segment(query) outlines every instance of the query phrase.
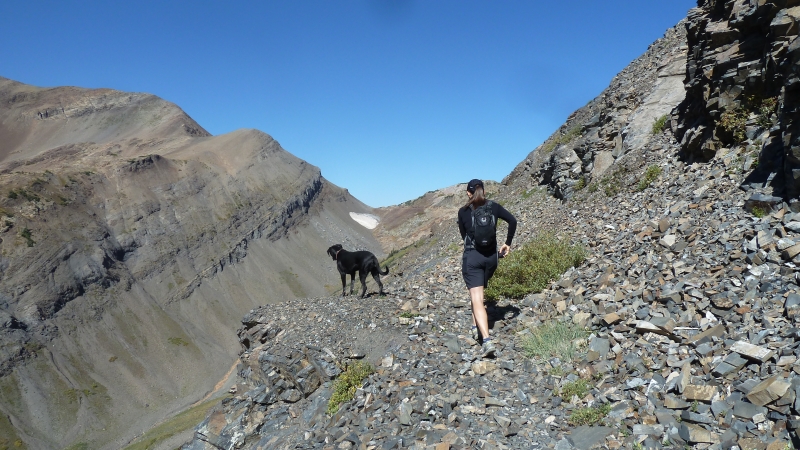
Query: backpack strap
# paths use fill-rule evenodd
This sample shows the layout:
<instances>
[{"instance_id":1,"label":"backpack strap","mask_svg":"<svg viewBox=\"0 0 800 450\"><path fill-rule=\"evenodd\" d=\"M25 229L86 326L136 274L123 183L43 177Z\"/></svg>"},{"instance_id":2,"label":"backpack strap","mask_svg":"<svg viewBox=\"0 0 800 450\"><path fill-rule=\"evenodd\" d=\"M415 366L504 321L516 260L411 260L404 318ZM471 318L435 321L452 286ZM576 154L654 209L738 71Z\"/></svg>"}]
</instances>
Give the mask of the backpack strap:
<instances>
[{"instance_id":1,"label":"backpack strap","mask_svg":"<svg viewBox=\"0 0 800 450\"><path fill-rule=\"evenodd\" d=\"M474 208L472 204L469 205L471 212L471 225L472 223L471 232L473 233L473 237L471 239L469 234L471 233L467 232L464 239L465 249L466 250L475 248L474 244L474 233L475 225L474 212Z\"/></svg>"}]
</instances>

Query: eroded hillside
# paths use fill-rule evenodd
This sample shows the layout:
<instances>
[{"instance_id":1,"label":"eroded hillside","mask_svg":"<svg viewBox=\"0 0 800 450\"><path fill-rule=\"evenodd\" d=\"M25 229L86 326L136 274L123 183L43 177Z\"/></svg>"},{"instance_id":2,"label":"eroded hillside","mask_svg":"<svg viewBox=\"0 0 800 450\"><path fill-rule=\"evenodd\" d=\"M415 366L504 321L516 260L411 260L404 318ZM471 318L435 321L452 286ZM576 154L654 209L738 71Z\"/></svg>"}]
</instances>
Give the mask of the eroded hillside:
<instances>
[{"instance_id":1,"label":"eroded hillside","mask_svg":"<svg viewBox=\"0 0 800 450\"><path fill-rule=\"evenodd\" d=\"M272 137L255 130L240 130L221 136L212 137L176 106L150 95L74 88L36 88L3 79L0 85L0 135L2 163L0 170L0 324L0 384L1 434L19 439L35 449L82 442L93 448L115 448L160 419L202 397L228 372L237 350L235 330L241 316L255 306L288 298L326 294L339 280L324 251L338 241L352 248L378 247L369 231L350 219L350 212L369 213L370 209L324 179L317 168L287 153Z\"/></svg>"}]
</instances>

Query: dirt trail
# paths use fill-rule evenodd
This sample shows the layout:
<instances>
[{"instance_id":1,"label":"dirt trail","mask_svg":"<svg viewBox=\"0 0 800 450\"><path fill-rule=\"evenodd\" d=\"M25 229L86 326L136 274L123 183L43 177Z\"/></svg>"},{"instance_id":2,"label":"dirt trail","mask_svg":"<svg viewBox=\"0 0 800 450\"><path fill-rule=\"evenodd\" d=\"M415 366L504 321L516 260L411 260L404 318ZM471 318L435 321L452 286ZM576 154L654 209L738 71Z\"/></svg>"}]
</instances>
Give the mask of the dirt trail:
<instances>
[{"instance_id":1,"label":"dirt trail","mask_svg":"<svg viewBox=\"0 0 800 450\"><path fill-rule=\"evenodd\" d=\"M131 445L138 439L147 434L151 430L171 420L176 416L206 401L224 389L229 388L239 361L238 357L226 373L204 397L178 411L166 418L153 424L148 430L129 441L125 446ZM194 428L197 424L190 428L174 435L156 444L155 450L160 450L165 449L170 450L175 448L190 440L194 432Z\"/></svg>"},{"instance_id":2,"label":"dirt trail","mask_svg":"<svg viewBox=\"0 0 800 450\"><path fill-rule=\"evenodd\" d=\"M214 386L213 390L208 393L201 399L191 405L190 407L193 407L207 400L212 396L217 393L228 385L231 377L234 373L239 362L238 357L229 370L218 383Z\"/></svg>"}]
</instances>

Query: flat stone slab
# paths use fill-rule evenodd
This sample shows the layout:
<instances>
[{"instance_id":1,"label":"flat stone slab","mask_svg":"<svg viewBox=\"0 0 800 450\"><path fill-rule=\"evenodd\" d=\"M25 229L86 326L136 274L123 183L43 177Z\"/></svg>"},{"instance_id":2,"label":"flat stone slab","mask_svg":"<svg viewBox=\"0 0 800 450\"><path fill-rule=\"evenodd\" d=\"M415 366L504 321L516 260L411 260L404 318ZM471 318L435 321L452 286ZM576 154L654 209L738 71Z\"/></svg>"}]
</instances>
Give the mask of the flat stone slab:
<instances>
[{"instance_id":1,"label":"flat stone slab","mask_svg":"<svg viewBox=\"0 0 800 450\"><path fill-rule=\"evenodd\" d=\"M664 400L664 407L671 409L684 409L689 407L690 403L672 395L665 395Z\"/></svg>"},{"instance_id":2,"label":"flat stone slab","mask_svg":"<svg viewBox=\"0 0 800 450\"><path fill-rule=\"evenodd\" d=\"M621 317L616 313L608 313L610 314L606 314L603 318L603 321L607 326L616 324L621 321Z\"/></svg>"},{"instance_id":3,"label":"flat stone slab","mask_svg":"<svg viewBox=\"0 0 800 450\"><path fill-rule=\"evenodd\" d=\"M673 331L677 323L673 319L666 317L655 317L650 320L650 323L661 329L663 334L672 334Z\"/></svg>"},{"instance_id":4,"label":"flat stone slab","mask_svg":"<svg viewBox=\"0 0 800 450\"><path fill-rule=\"evenodd\" d=\"M799 254L800 254L800 244L796 244L783 250L782 253L782 257L785 259L791 260L792 259Z\"/></svg>"},{"instance_id":5,"label":"flat stone slab","mask_svg":"<svg viewBox=\"0 0 800 450\"><path fill-rule=\"evenodd\" d=\"M471 368L475 373L479 375L483 375L493 371L497 369L498 367L496 364L488 361L478 361L473 364Z\"/></svg>"},{"instance_id":6,"label":"flat stone slab","mask_svg":"<svg viewBox=\"0 0 800 450\"><path fill-rule=\"evenodd\" d=\"M596 427L586 426L579 426L572 431L568 438L576 450L588 450L598 443L604 441L606 437L616 432L613 428L601 426Z\"/></svg>"},{"instance_id":7,"label":"flat stone slab","mask_svg":"<svg viewBox=\"0 0 800 450\"><path fill-rule=\"evenodd\" d=\"M697 424L713 424L714 422L713 418L709 416L704 414L700 414L689 411L682 411L680 415L681 420Z\"/></svg>"},{"instance_id":8,"label":"flat stone slab","mask_svg":"<svg viewBox=\"0 0 800 450\"><path fill-rule=\"evenodd\" d=\"M705 342L711 342L712 337L719 337L723 335L726 331L725 327L720 324L710 328L689 338L688 342L693 345L698 345Z\"/></svg>"},{"instance_id":9,"label":"flat stone slab","mask_svg":"<svg viewBox=\"0 0 800 450\"><path fill-rule=\"evenodd\" d=\"M749 359L763 363L775 356L775 352L771 350L748 343L744 341L737 341L730 349Z\"/></svg>"},{"instance_id":10,"label":"flat stone slab","mask_svg":"<svg viewBox=\"0 0 800 450\"><path fill-rule=\"evenodd\" d=\"M733 413L734 416L739 418L751 420L755 417L760 414L766 414L768 410L765 407L752 404L752 403L743 401L739 401L734 404Z\"/></svg>"},{"instance_id":11,"label":"flat stone slab","mask_svg":"<svg viewBox=\"0 0 800 450\"><path fill-rule=\"evenodd\" d=\"M715 433L713 433L700 426L683 422L679 428L679 434L682 439L690 443L714 443L719 442L719 436Z\"/></svg>"},{"instance_id":12,"label":"flat stone slab","mask_svg":"<svg viewBox=\"0 0 800 450\"><path fill-rule=\"evenodd\" d=\"M697 400L698 401L709 402L713 399L717 392L717 388L715 386L695 385L688 385L684 391L684 397L686 400L693 401Z\"/></svg>"},{"instance_id":13,"label":"flat stone slab","mask_svg":"<svg viewBox=\"0 0 800 450\"><path fill-rule=\"evenodd\" d=\"M648 333L653 333L666 336L670 336L673 334L662 327L660 327L650 322L646 321L639 321L636 325L636 331L641 334Z\"/></svg>"},{"instance_id":14,"label":"flat stone slab","mask_svg":"<svg viewBox=\"0 0 800 450\"><path fill-rule=\"evenodd\" d=\"M788 391L790 384L784 381L780 380L778 376L773 376L763 381L753 388L747 395L748 400L757 405L764 406L776 400L784 395Z\"/></svg>"},{"instance_id":15,"label":"flat stone slab","mask_svg":"<svg viewBox=\"0 0 800 450\"><path fill-rule=\"evenodd\" d=\"M632 433L635 435L641 435L662 436L664 432L664 426L659 424L650 425L636 424L633 426Z\"/></svg>"},{"instance_id":16,"label":"flat stone slab","mask_svg":"<svg viewBox=\"0 0 800 450\"><path fill-rule=\"evenodd\" d=\"M737 353L732 353L727 356L713 369L712 374L715 376L724 377L731 374L735 374L748 363L748 360L742 357Z\"/></svg>"}]
</instances>

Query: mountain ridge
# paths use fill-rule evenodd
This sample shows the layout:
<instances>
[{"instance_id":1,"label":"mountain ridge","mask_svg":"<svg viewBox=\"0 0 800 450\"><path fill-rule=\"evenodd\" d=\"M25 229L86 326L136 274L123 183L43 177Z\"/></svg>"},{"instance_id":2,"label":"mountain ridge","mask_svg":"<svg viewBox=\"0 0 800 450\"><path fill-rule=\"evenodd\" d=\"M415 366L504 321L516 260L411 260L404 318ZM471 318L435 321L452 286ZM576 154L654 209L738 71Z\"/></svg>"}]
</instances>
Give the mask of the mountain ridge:
<instances>
[{"instance_id":1,"label":"mountain ridge","mask_svg":"<svg viewBox=\"0 0 800 450\"><path fill-rule=\"evenodd\" d=\"M0 250L0 324L0 399L0 409L10 421L0 421L0 434L23 436L32 447L49 448L58 444L52 436L64 436L60 442L90 442L92 447L116 448L119 440L170 411L194 402L219 381L235 358L235 329L242 315L257 305L287 297L325 294L338 278L324 257L326 248L335 241L378 250L373 235L350 219L350 212L369 213L371 209L323 178L319 169L287 153L271 136L257 130L240 130L212 137L176 106L150 95L127 94L112 90L42 89L6 81L0 84L0 132L16 137L11 148L7 139L0 164ZM191 370L197 363L215 367L206 371ZM63 111L50 112L49 105L63 103Z\"/></svg>"}]
</instances>

